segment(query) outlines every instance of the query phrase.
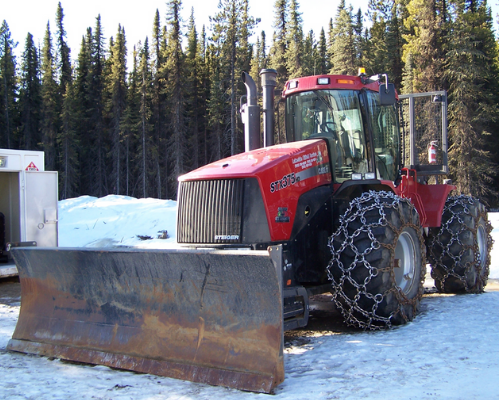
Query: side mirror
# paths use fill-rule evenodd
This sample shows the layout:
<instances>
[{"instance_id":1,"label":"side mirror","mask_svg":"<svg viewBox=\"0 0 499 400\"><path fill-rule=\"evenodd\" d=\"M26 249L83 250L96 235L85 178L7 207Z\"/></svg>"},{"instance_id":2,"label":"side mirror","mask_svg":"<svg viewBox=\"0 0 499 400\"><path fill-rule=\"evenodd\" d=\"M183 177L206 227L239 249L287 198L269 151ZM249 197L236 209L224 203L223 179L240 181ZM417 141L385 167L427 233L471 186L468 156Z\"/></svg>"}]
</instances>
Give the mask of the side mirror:
<instances>
[{"instance_id":1,"label":"side mirror","mask_svg":"<svg viewBox=\"0 0 499 400\"><path fill-rule=\"evenodd\" d=\"M386 84L381 84L379 88L379 93L380 103L382 106L387 105L394 105L396 102L395 91L394 84L388 83Z\"/></svg>"}]
</instances>

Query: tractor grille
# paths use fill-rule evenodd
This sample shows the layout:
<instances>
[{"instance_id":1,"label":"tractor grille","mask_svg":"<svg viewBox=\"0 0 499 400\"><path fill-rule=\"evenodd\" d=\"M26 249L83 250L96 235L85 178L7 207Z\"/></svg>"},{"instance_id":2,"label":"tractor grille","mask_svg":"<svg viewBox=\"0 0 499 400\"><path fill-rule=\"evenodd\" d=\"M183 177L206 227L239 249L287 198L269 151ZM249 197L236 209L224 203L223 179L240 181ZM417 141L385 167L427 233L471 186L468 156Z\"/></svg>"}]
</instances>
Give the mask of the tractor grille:
<instances>
[{"instance_id":1,"label":"tractor grille","mask_svg":"<svg viewBox=\"0 0 499 400\"><path fill-rule=\"evenodd\" d=\"M181 243L241 243L241 237L244 182L243 178L235 180L223 180L189 181L181 182L178 200L177 241Z\"/></svg>"}]
</instances>

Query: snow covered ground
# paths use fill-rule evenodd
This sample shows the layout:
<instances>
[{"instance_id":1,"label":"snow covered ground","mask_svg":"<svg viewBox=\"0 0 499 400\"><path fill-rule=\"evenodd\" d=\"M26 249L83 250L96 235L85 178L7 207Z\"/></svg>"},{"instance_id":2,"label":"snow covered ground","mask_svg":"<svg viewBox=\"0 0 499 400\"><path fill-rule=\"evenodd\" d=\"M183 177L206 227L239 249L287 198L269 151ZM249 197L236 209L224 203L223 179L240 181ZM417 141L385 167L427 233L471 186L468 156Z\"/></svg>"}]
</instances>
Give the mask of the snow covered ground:
<instances>
[{"instance_id":1,"label":"snow covered ground","mask_svg":"<svg viewBox=\"0 0 499 400\"><path fill-rule=\"evenodd\" d=\"M95 247L132 246L158 248L171 246L175 243L176 225L176 201L152 199L137 199L125 196L110 195L102 198L86 196L59 201L59 247ZM157 239L166 231L169 238L165 239Z\"/></svg>"},{"instance_id":2,"label":"snow covered ground","mask_svg":"<svg viewBox=\"0 0 499 400\"><path fill-rule=\"evenodd\" d=\"M499 346L499 291L495 290L499 276L499 244L493 248L490 278L494 284L489 285L484 294L459 296L432 294L423 297L421 314L411 323L389 331L373 332L353 332L346 330L323 330L310 332L301 337L287 340L285 351L286 380L277 388L274 398L279 399L492 399L499 399ZM35 356L7 352L5 348L13 332L18 317L20 301L15 283L0 283L0 399L66 399L71 398L94 399L267 399L266 395L250 393L154 376L110 369L106 367L81 365ZM59 244L66 247L123 245L157 248L172 246L175 236L176 202L147 199L138 200L121 196L109 196L99 199L86 196L59 202ZM489 218L493 225L493 238L499 243L499 213L490 213ZM170 238L160 239L165 230Z\"/></svg>"}]
</instances>

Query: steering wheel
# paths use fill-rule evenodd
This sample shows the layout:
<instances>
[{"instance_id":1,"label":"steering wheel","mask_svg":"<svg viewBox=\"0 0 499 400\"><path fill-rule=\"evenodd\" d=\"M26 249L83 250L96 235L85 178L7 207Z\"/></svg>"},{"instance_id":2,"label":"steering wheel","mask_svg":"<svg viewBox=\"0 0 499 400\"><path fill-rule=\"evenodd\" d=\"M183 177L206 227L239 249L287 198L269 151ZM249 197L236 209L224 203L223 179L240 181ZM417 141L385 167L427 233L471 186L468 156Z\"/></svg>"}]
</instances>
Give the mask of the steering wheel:
<instances>
[{"instance_id":1,"label":"steering wheel","mask_svg":"<svg viewBox=\"0 0 499 400\"><path fill-rule=\"evenodd\" d=\"M326 121L321 124L321 128L325 134L330 133L331 133L334 138L334 139L338 140L337 133L337 126L335 122L333 121Z\"/></svg>"}]
</instances>

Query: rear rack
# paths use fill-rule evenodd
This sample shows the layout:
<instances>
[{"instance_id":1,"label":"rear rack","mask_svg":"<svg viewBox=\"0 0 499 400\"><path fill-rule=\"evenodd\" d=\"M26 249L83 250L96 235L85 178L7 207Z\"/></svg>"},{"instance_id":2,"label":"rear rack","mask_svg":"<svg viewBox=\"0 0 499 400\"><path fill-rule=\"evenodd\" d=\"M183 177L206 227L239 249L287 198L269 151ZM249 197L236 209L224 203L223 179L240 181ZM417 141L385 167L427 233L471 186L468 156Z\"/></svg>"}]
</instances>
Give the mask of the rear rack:
<instances>
[{"instance_id":1,"label":"rear rack","mask_svg":"<svg viewBox=\"0 0 499 400\"><path fill-rule=\"evenodd\" d=\"M448 175L448 158L447 153L448 149L447 134L447 95L445 91L434 91L430 92L399 95L402 154L402 164L406 167L416 170L419 176L440 175ZM436 147L437 158L435 163L430 163L428 157L428 148L433 143Z\"/></svg>"}]
</instances>

